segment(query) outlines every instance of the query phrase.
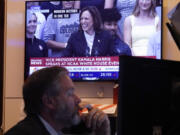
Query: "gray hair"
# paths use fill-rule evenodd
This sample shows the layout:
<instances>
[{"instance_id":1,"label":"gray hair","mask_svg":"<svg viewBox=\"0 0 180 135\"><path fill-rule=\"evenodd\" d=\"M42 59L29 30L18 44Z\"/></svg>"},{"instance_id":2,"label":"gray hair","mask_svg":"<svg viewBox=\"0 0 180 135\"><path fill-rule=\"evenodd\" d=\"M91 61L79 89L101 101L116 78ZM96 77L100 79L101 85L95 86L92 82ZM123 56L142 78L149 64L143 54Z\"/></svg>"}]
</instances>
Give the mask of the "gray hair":
<instances>
[{"instance_id":1,"label":"gray hair","mask_svg":"<svg viewBox=\"0 0 180 135\"><path fill-rule=\"evenodd\" d=\"M56 96L61 89L62 83L61 85L60 80L66 75L68 75L68 70L62 67L50 67L48 68L44 68L35 72L29 77L28 77L23 86L23 97L25 105L24 110L27 115L39 114L41 110L43 107L42 99L43 95L46 95L50 97L55 96Z\"/></svg>"}]
</instances>

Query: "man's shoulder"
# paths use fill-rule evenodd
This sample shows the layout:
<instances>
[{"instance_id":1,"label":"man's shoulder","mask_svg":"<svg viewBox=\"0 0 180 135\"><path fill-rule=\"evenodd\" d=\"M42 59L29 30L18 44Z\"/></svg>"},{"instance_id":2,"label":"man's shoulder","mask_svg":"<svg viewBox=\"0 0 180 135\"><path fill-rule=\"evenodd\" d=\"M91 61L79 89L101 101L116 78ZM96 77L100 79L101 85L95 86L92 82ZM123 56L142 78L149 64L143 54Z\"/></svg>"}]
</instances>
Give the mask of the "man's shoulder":
<instances>
[{"instance_id":1,"label":"man's shoulder","mask_svg":"<svg viewBox=\"0 0 180 135\"><path fill-rule=\"evenodd\" d=\"M116 38L114 39L116 43L117 43L123 46L129 47L125 42L118 37L114 37Z\"/></svg>"},{"instance_id":2,"label":"man's shoulder","mask_svg":"<svg viewBox=\"0 0 180 135\"><path fill-rule=\"evenodd\" d=\"M127 55L131 56L132 55L131 50L128 44L127 44L118 37L117 37L113 40L116 40L114 42L116 49L120 50L118 51L119 53L119 55Z\"/></svg>"},{"instance_id":3,"label":"man's shoulder","mask_svg":"<svg viewBox=\"0 0 180 135\"><path fill-rule=\"evenodd\" d=\"M27 130L28 131L27 129L30 129L28 128L33 126L30 124L32 122L27 118L26 118L22 120L15 125L7 131L4 135L15 135L20 134L18 135L24 134L28 134Z\"/></svg>"},{"instance_id":4,"label":"man's shoulder","mask_svg":"<svg viewBox=\"0 0 180 135\"><path fill-rule=\"evenodd\" d=\"M45 130L45 129L42 124L38 118L28 117L26 117L26 118L17 123L17 124L8 130L4 135L32 135L36 134L41 135L41 133L43 133L43 130ZM50 135L48 134L44 134L45 135ZM45 132L46 132L48 131L44 131Z\"/></svg>"}]
</instances>

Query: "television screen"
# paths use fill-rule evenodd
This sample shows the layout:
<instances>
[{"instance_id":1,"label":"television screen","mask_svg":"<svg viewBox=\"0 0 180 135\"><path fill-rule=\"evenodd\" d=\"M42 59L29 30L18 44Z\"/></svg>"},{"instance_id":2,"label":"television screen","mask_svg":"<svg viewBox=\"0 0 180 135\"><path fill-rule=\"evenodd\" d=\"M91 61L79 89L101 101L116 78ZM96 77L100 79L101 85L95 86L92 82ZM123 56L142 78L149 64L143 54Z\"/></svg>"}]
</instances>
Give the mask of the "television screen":
<instances>
[{"instance_id":1,"label":"television screen","mask_svg":"<svg viewBox=\"0 0 180 135\"><path fill-rule=\"evenodd\" d=\"M39 69L50 66L64 66L70 71L70 77L74 80L117 80L119 75L119 55L129 55L161 59L161 32L159 24L161 24L161 2L153 4L153 9L149 9L154 11L150 21L144 24L144 28L137 29L142 22L138 23L134 22L133 25L135 29L132 29L132 34L127 34L126 26L124 25L126 20L133 12L136 2L132 2L129 0L123 2L130 4L124 4L119 0L114 0L110 1L106 0L83 0L69 1L64 0L60 1L26 1L25 47L25 78L29 76L33 72ZM142 33L137 37L133 37L134 33ZM126 40L129 36L132 40L132 44ZM138 54L135 53L137 49ZM149 28L150 32L147 32Z\"/></svg>"},{"instance_id":2,"label":"television screen","mask_svg":"<svg viewBox=\"0 0 180 135\"><path fill-rule=\"evenodd\" d=\"M175 91L175 87L180 86L180 62L170 61L165 60L145 59L147 58L120 57L120 69L122 72L120 75L119 85L118 106L118 118L117 123L118 135L133 135L131 134L145 135L143 134L150 135L155 134L162 135L170 135L175 134L176 126L178 127L179 116L179 112L175 110L179 110L179 99L180 93L179 95L175 94L180 90L179 88L178 91Z\"/></svg>"}]
</instances>

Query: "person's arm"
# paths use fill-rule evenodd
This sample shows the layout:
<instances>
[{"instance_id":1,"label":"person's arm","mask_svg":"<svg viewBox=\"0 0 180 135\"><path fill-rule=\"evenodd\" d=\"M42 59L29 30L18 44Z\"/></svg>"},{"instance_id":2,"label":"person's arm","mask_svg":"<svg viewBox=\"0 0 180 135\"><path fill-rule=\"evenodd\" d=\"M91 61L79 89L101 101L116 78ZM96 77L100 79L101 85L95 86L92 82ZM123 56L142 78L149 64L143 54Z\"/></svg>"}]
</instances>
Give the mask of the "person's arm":
<instances>
[{"instance_id":1,"label":"person's arm","mask_svg":"<svg viewBox=\"0 0 180 135\"><path fill-rule=\"evenodd\" d=\"M94 131L96 135L109 135L111 134L110 123L108 116L102 111L97 108L95 108L91 109L88 113L89 114L86 114L82 115L82 119L85 123L88 129L89 128L93 130L93 133Z\"/></svg>"},{"instance_id":2,"label":"person's arm","mask_svg":"<svg viewBox=\"0 0 180 135\"><path fill-rule=\"evenodd\" d=\"M66 47L66 43L59 42L55 41L56 31L57 24L56 19L53 19L52 14L50 14L47 19L46 25L45 25L44 29L43 38L46 43L48 47L48 48L61 49Z\"/></svg>"},{"instance_id":3,"label":"person's arm","mask_svg":"<svg viewBox=\"0 0 180 135\"><path fill-rule=\"evenodd\" d=\"M132 38L131 34L132 26L131 25L130 16L129 16L125 18L124 25L124 42L130 46L131 49L132 47Z\"/></svg>"},{"instance_id":4,"label":"person's arm","mask_svg":"<svg viewBox=\"0 0 180 135\"><path fill-rule=\"evenodd\" d=\"M154 52L155 38L156 38L154 34L152 37L151 36L148 43L147 56L154 56Z\"/></svg>"},{"instance_id":5,"label":"person's arm","mask_svg":"<svg viewBox=\"0 0 180 135\"><path fill-rule=\"evenodd\" d=\"M75 42L76 44L76 40L74 40L75 34L72 33L69 39L68 40L67 45L66 43L66 47L62 52L62 57L73 57L74 53L73 55L73 47Z\"/></svg>"},{"instance_id":6,"label":"person's arm","mask_svg":"<svg viewBox=\"0 0 180 135\"><path fill-rule=\"evenodd\" d=\"M48 48L46 43L42 40L41 39L42 43L41 43L43 46L43 57L48 57Z\"/></svg>"},{"instance_id":7,"label":"person's arm","mask_svg":"<svg viewBox=\"0 0 180 135\"><path fill-rule=\"evenodd\" d=\"M113 8L114 6L114 0L105 0L104 8Z\"/></svg>"},{"instance_id":8,"label":"person's arm","mask_svg":"<svg viewBox=\"0 0 180 135\"><path fill-rule=\"evenodd\" d=\"M64 43L51 40L48 40L46 43L49 48L59 49L66 48L67 44L68 43Z\"/></svg>"}]
</instances>

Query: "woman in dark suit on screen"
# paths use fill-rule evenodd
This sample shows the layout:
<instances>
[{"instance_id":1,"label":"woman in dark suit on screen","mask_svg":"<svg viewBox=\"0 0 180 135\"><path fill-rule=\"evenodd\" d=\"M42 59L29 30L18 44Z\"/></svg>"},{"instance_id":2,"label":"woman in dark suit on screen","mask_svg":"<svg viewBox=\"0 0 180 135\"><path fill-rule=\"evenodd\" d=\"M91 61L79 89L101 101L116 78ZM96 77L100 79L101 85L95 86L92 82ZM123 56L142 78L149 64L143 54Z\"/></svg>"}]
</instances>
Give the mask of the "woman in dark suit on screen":
<instances>
[{"instance_id":1,"label":"woman in dark suit on screen","mask_svg":"<svg viewBox=\"0 0 180 135\"><path fill-rule=\"evenodd\" d=\"M91 6L83 8L80 14L80 23L79 30L71 35L68 41L68 44L65 50L64 51L63 55L67 57L76 57L95 56L111 56L113 51L111 51L113 47L113 43L111 35L106 31L102 30L102 23L100 14L97 8L93 6Z\"/></svg>"}]
</instances>

